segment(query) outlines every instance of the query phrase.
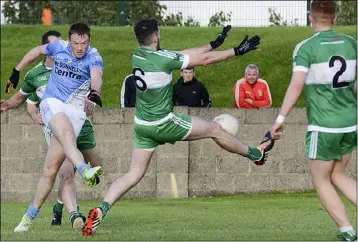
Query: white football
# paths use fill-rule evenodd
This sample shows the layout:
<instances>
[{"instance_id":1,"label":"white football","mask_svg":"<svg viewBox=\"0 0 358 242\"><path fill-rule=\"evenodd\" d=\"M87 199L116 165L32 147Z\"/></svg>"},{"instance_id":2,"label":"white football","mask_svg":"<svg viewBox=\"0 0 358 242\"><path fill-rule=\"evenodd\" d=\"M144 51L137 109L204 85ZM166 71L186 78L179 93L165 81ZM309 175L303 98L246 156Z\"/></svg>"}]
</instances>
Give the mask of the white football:
<instances>
[{"instance_id":1,"label":"white football","mask_svg":"<svg viewBox=\"0 0 358 242\"><path fill-rule=\"evenodd\" d=\"M214 118L213 121L219 123L224 130L233 135L236 136L239 130L239 120L231 115L227 114L223 114Z\"/></svg>"}]
</instances>

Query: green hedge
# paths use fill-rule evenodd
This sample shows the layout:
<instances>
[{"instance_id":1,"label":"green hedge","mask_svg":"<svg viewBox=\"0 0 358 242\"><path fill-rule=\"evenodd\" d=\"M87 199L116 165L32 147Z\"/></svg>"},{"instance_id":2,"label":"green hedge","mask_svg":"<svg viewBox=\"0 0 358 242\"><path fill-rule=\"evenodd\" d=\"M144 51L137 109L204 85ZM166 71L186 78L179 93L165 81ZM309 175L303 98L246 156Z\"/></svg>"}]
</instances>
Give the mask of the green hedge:
<instances>
[{"instance_id":1,"label":"green hedge","mask_svg":"<svg viewBox=\"0 0 358 242\"><path fill-rule=\"evenodd\" d=\"M196 77L205 84L213 101L213 107L232 107L233 99L232 88L235 82L242 77L245 67L251 63L257 64L260 70L260 76L267 81L270 87L274 106L280 106L291 77L292 65L292 55L295 45L304 39L310 37L313 33L311 27L265 27L261 28L233 28L221 49L232 47L239 44L246 34L252 36L257 34L262 38L259 50L248 54L242 57L235 57L229 60L210 66L196 68ZM102 97L106 107L118 107L120 90L124 77L131 72L131 55L137 46L132 29L128 27L92 27L92 40L91 45L99 50L104 60L105 70L104 68ZM42 33L50 29L49 27L39 26L5 25L1 28L1 99L10 97L3 92L7 79L11 73L12 69L26 52L40 43ZM214 39L222 28L176 27L162 27L161 32L161 44L162 48L179 50L202 45ZM356 26L336 27L335 30L355 37L357 33ZM54 26L50 28L60 31L65 39L67 36L68 26ZM179 71L174 71L174 82L179 78ZM297 106L304 106L302 95ZM21 83L24 76L29 67L21 73Z\"/></svg>"}]
</instances>

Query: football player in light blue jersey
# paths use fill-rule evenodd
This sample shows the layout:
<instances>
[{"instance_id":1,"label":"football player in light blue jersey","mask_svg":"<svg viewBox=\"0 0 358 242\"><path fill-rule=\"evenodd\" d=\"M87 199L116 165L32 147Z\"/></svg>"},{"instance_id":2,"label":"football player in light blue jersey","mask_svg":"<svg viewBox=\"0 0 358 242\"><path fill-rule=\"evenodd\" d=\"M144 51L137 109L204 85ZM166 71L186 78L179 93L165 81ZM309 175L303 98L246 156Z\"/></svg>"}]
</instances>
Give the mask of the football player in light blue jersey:
<instances>
[{"instance_id":1,"label":"football player in light blue jersey","mask_svg":"<svg viewBox=\"0 0 358 242\"><path fill-rule=\"evenodd\" d=\"M96 184L96 177L102 173L102 166L93 167L87 166L82 154L77 148L76 140L86 119L85 104L86 99L101 106L100 90L102 83L103 62L101 57L96 49L90 47L90 29L87 24L81 23L76 23L71 26L69 32L69 42L57 40L51 43L39 46L34 48L28 52L14 69L13 74L9 79L8 87L13 85L15 89L18 82L19 72L28 65L33 62L41 55L53 56L54 60L51 76L43 96L43 99L40 105L41 114L44 124L50 128L52 134L46 157L43 174L38 184L35 197L19 225L15 228L14 232L23 232L28 230L32 220L37 216L43 203L49 195L55 182L55 179L61 165L66 157L74 164L82 178L86 181L87 185L92 186Z\"/></svg>"}]
</instances>

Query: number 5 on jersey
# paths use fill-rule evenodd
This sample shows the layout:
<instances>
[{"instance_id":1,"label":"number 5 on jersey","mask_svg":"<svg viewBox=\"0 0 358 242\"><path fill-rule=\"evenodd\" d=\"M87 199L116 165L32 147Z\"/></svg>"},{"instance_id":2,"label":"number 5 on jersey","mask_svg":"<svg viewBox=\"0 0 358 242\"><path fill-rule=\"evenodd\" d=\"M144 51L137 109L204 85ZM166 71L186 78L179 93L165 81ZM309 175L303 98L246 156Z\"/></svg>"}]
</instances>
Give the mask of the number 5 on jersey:
<instances>
[{"instance_id":1,"label":"number 5 on jersey","mask_svg":"<svg viewBox=\"0 0 358 242\"><path fill-rule=\"evenodd\" d=\"M134 68L132 74L134 75L135 81L136 86L139 91L144 92L147 90L147 85L143 79L139 76L137 76L138 72L140 72L140 75L143 76L146 74L144 73L143 69L139 68Z\"/></svg>"}]
</instances>

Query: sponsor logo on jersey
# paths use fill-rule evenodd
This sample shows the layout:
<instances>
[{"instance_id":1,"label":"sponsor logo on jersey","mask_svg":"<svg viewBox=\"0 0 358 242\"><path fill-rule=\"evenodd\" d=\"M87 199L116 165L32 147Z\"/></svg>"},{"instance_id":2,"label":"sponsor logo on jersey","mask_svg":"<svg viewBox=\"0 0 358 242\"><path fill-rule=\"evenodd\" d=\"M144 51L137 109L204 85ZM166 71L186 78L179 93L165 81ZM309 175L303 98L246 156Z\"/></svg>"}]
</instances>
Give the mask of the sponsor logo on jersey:
<instances>
[{"instance_id":1,"label":"sponsor logo on jersey","mask_svg":"<svg viewBox=\"0 0 358 242\"><path fill-rule=\"evenodd\" d=\"M60 62L56 60L54 61L55 67L55 73L60 76L64 76L68 77L72 79L76 79L78 80L82 79L82 75L80 73L80 69L79 69L71 64L73 62L69 60L67 62Z\"/></svg>"},{"instance_id":2,"label":"sponsor logo on jersey","mask_svg":"<svg viewBox=\"0 0 358 242\"><path fill-rule=\"evenodd\" d=\"M36 79L39 81L46 81L49 79L45 76L41 76Z\"/></svg>"}]
</instances>

